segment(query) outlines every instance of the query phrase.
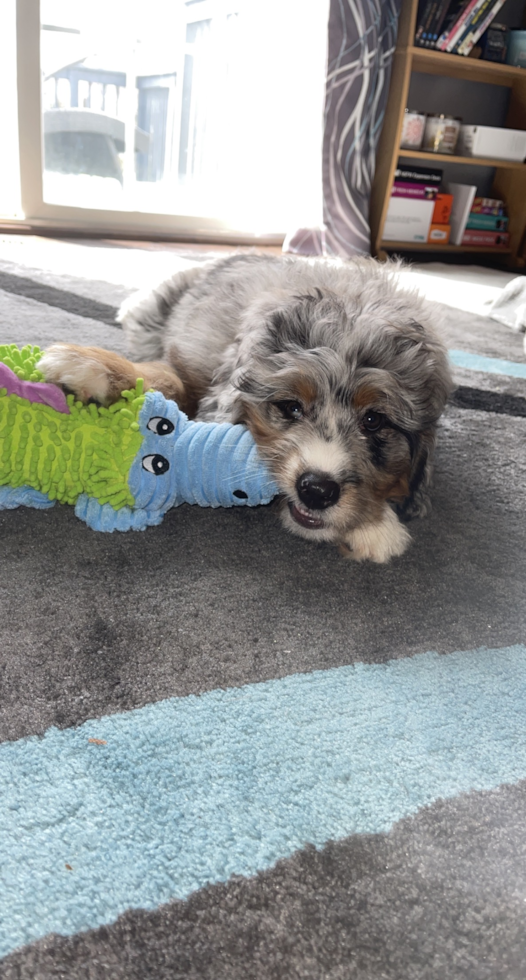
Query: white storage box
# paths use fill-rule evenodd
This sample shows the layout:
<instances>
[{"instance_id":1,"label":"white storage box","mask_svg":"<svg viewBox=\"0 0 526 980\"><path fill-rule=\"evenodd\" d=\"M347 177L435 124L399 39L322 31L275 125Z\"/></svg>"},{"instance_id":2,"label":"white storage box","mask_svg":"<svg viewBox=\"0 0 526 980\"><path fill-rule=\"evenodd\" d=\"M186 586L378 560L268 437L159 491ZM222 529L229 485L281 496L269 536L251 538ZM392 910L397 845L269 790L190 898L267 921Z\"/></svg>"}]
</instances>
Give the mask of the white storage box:
<instances>
[{"instance_id":1,"label":"white storage box","mask_svg":"<svg viewBox=\"0 0 526 980\"><path fill-rule=\"evenodd\" d=\"M411 198L391 197L382 236L384 241L417 242L427 242L431 222L435 205L435 201L417 200Z\"/></svg>"},{"instance_id":2,"label":"white storage box","mask_svg":"<svg viewBox=\"0 0 526 980\"><path fill-rule=\"evenodd\" d=\"M484 157L521 162L526 158L526 131L502 128L483 126L461 125L458 153L462 155L477 157Z\"/></svg>"}]
</instances>

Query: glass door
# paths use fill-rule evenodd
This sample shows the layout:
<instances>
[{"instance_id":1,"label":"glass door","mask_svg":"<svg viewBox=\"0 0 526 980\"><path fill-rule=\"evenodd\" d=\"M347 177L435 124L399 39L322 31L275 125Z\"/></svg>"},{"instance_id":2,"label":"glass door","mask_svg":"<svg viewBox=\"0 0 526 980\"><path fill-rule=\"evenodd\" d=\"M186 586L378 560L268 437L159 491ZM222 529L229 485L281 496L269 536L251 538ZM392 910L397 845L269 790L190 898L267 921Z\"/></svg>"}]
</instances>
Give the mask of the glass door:
<instances>
[{"instance_id":1,"label":"glass door","mask_svg":"<svg viewBox=\"0 0 526 980\"><path fill-rule=\"evenodd\" d=\"M18 73L22 198L25 215L41 222L69 226L181 233L193 236L227 235L280 240L292 224L318 220L321 207L321 142L328 0L89 0L18 0Z\"/></svg>"}]
</instances>

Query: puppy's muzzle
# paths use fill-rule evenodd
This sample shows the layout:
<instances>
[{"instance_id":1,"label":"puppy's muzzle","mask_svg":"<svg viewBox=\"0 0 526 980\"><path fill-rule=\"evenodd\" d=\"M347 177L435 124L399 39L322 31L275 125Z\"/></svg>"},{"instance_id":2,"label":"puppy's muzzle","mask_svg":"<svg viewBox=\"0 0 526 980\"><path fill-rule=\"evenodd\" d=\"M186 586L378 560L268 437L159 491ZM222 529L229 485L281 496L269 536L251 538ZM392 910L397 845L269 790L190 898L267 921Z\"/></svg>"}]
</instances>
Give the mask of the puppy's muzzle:
<instances>
[{"instance_id":1,"label":"puppy's muzzle","mask_svg":"<svg viewBox=\"0 0 526 980\"><path fill-rule=\"evenodd\" d=\"M296 489L299 497L303 504L311 510L322 510L332 506L338 502L340 495L340 487L338 483L330 479L325 475L308 472L301 475L296 482Z\"/></svg>"}]
</instances>

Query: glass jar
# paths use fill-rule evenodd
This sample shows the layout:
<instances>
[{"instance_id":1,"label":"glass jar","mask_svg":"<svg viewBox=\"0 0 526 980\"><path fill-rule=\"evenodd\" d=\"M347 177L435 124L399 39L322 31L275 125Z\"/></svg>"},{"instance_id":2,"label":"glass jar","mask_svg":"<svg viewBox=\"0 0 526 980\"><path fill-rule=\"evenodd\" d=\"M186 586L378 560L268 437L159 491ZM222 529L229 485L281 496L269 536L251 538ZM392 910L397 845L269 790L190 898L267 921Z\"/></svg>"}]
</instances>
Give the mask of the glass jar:
<instances>
[{"instance_id":1,"label":"glass jar","mask_svg":"<svg viewBox=\"0 0 526 980\"><path fill-rule=\"evenodd\" d=\"M449 154L454 154L459 136L462 119L442 114L434 114L427 116L423 141L423 150L430 152Z\"/></svg>"},{"instance_id":2,"label":"glass jar","mask_svg":"<svg viewBox=\"0 0 526 980\"><path fill-rule=\"evenodd\" d=\"M400 149L410 149L417 150L421 148L424 135L424 131L426 122L426 114L416 110L410 110L406 108L403 121L400 145Z\"/></svg>"}]
</instances>

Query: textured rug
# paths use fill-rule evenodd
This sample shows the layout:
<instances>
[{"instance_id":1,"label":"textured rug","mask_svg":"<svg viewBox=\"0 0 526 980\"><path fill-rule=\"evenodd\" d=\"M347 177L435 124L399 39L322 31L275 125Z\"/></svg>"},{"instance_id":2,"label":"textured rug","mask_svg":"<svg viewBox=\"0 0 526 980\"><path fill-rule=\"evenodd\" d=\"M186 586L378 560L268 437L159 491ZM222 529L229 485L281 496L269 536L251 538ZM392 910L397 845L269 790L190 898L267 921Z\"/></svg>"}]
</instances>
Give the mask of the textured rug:
<instances>
[{"instance_id":1,"label":"textured rug","mask_svg":"<svg viewBox=\"0 0 526 980\"><path fill-rule=\"evenodd\" d=\"M406 555L385 567L347 563L330 546L315 546L283 533L272 508L212 510L181 506L144 533L96 534L75 518L72 508L0 512L1 579L0 584L0 977L4 980L283 980L446 980L523 980L526 973L526 368L521 337L488 318L444 305L435 307L458 384L441 424L432 515L412 525L413 545ZM112 323L116 306L133 289L208 256L191 252L5 238L0 241L0 341L45 345L60 338L125 351L121 330Z\"/></svg>"}]
</instances>

